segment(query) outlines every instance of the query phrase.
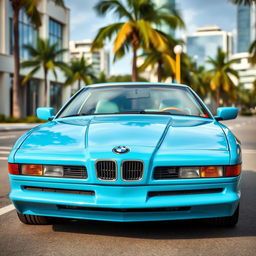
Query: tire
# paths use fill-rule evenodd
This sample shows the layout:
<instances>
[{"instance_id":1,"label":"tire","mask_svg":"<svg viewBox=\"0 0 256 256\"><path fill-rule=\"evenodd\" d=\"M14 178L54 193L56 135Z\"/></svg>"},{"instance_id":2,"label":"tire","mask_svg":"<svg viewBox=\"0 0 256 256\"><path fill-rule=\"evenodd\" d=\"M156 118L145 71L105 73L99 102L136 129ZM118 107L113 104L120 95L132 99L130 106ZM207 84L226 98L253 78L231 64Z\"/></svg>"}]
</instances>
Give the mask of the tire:
<instances>
[{"instance_id":1,"label":"tire","mask_svg":"<svg viewBox=\"0 0 256 256\"><path fill-rule=\"evenodd\" d=\"M236 210L232 216L224 217L214 218L213 220L213 224L217 225L218 226L231 227L235 227L238 222L239 216L239 204Z\"/></svg>"},{"instance_id":2,"label":"tire","mask_svg":"<svg viewBox=\"0 0 256 256\"><path fill-rule=\"evenodd\" d=\"M26 214L22 214L18 212L17 213L18 217L21 222L25 224L34 225L45 225L49 224L49 220L48 218L44 216L30 215Z\"/></svg>"}]
</instances>

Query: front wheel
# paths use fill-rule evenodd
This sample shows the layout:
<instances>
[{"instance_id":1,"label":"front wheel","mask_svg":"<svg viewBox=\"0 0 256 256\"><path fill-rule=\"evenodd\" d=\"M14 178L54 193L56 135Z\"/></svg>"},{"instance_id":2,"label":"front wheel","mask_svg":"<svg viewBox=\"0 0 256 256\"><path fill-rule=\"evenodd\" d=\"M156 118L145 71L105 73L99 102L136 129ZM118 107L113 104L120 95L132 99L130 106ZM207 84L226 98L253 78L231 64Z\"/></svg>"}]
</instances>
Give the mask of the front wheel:
<instances>
[{"instance_id":1,"label":"front wheel","mask_svg":"<svg viewBox=\"0 0 256 256\"><path fill-rule=\"evenodd\" d=\"M44 216L30 215L26 214L22 214L18 212L17 213L18 217L21 222L25 224L34 225L45 225L49 224L49 220L48 218Z\"/></svg>"},{"instance_id":2,"label":"front wheel","mask_svg":"<svg viewBox=\"0 0 256 256\"><path fill-rule=\"evenodd\" d=\"M237 222L238 224L239 214L239 204L235 212L232 216L224 217L214 218L213 221L214 224L220 226L232 227L236 226Z\"/></svg>"}]
</instances>

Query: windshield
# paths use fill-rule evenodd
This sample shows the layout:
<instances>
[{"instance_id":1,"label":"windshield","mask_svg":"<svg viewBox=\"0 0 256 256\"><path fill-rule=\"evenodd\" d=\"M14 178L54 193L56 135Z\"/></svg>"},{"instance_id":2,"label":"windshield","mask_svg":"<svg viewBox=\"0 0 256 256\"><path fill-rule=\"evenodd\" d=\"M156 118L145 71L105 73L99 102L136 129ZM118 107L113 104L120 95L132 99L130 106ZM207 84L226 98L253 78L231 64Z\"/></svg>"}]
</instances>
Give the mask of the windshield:
<instances>
[{"instance_id":1,"label":"windshield","mask_svg":"<svg viewBox=\"0 0 256 256\"><path fill-rule=\"evenodd\" d=\"M184 87L173 86L131 85L125 85L123 86L110 86L88 87L82 91L67 105L64 108L58 116L59 118L63 117L83 115L110 114L127 114L131 113L146 114L148 113L182 115L190 116L211 117L207 111L192 93L190 90Z\"/></svg>"}]
</instances>

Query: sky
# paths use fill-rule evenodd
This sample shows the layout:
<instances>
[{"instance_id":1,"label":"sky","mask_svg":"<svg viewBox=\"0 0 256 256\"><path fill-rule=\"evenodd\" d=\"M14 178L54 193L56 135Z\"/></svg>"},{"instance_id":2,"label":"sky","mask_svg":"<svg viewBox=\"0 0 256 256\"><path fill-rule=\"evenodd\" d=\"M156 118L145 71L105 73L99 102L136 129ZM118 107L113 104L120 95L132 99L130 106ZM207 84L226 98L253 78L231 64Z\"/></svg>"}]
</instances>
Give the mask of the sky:
<instances>
[{"instance_id":1,"label":"sky","mask_svg":"<svg viewBox=\"0 0 256 256\"><path fill-rule=\"evenodd\" d=\"M186 29L182 31L178 31L177 36L182 37L186 34L194 33L198 27L211 24L219 26L222 29L226 31L236 33L236 6L230 3L229 0L176 0L176 4L177 8L181 13L186 25ZM71 25L70 30L70 40L76 40L93 39L97 33L98 29L118 20L114 17L108 15L104 17L98 17L93 8L99 0L65 0L66 5L70 10L70 21ZM126 74L131 72L127 68L131 66L131 56L130 54L113 64L112 45L113 44L109 43L105 46L111 52L111 74L117 75L118 74Z\"/></svg>"}]
</instances>

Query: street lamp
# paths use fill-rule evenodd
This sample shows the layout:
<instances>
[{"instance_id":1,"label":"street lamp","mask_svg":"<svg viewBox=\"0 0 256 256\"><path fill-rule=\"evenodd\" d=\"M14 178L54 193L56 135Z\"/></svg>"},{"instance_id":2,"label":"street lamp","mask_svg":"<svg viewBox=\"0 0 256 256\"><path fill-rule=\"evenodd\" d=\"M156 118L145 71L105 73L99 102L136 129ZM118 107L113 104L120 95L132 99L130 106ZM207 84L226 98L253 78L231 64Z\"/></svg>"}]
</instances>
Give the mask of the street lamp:
<instances>
[{"instance_id":1,"label":"street lamp","mask_svg":"<svg viewBox=\"0 0 256 256\"><path fill-rule=\"evenodd\" d=\"M181 54L183 50L182 46L180 45L176 45L174 48L174 52L176 55L176 79L177 83L181 83Z\"/></svg>"}]
</instances>

